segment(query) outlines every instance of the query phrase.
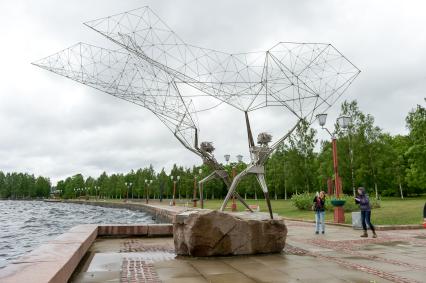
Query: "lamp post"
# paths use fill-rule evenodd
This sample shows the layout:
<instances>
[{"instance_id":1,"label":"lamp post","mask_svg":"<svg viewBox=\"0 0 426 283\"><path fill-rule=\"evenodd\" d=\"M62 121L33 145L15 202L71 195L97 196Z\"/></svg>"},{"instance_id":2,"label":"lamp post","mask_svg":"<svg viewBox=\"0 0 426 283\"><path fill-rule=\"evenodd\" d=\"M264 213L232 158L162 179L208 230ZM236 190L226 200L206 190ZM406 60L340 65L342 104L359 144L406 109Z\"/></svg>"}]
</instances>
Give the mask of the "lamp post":
<instances>
[{"instance_id":1,"label":"lamp post","mask_svg":"<svg viewBox=\"0 0 426 283\"><path fill-rule=\"evenodd\" d=\"M98 193L99 187L98 186L94 186L95 194L95 199L98 199L99 197Z\"/></svg>"},{"instance_id":2,"label":"lamp post","mask_svg":"<svg viewBox=\"0 0 426 283\"><path fill-rule=\"evenodd\" d=\"M127 188L126 193L126 202L128 201L128 197L129 189L132 188L132 182L125 182L126 188ZM133 200L133 189L131 194L132 198Z\"/></svg>"},{"instance_id":3,"label":"lamp post","mask_svg":"<svg viewBox=\"0 0 426 283\"><path fill-rule=\"evenodd\" d=\"M153 180L149 180L145 179L146 189L146 201L147 205L149 201L149 185L152 184Z\"/></svg>"},{"instance_id":4,"label":"lamp post","mask_svg":"<svg viewBox=\"0 0 426 283\"><path fill-rule=\"evenodd\" d=\"M75 188L74 190L75 194L75 198L77 199L77 194L79 199L80 195L80 188Z\"/></svg>"},{"instance_id":5,"label":"lamp post","mask_svg":"<svg viewBox=\"0 0 426 283\"><path fill-rule=\"evenodd\" d=\"M160 179L159 182L160 182L159 185L159 190L160 192L159 199L161 203L163 199L164 187L164 183L163 179Z\"/></svg>"},{"instance_id":6,"label":"lamp post","mask_svg":"<svg viewBox=\"0 0 426 283\"><path fill-rule=\"evenodd\" d=\"M176 190L176 185L177 181L181 180L180 179L180 176L178 176L177 175L176 180L174 176L171 176L171 180L173 181L173 194L172 205L175 206L175 202Z\"/></svg>"},{"instance_id":7,"label":"lamp post","mask_svg":"<svg viewBox=\"0 0 426 283\"><path fill-rule=\"evenodd\" d=\"M194 171L194 182L193 199L193 207L197 207L197 177ZM202 197L200 198L201 208L203 208L203 199ZM200 176L202 173L202 169L200 168L198 172Z\"/></svg>"},{"instance_id":8,"label":"lamp post","mask_svg":"<svg viewBox=\"0 0 426 283\"><path fill-rule=\"evenodd\" d=\"M336 134L329 131L325 126L327 118L327 114L319 114L316 116L320 126L330 134L332 141L332 151L333 165L334 173L335 181L334 179L335 185L334 194L337 199L339 198L341 193L340 180L338 173L338 162L337 143ZM343 203L339 206L335 205L334 210L334 223L344 223L345 219L344 214ZM337 119L339 126L345 129L349 126L350 121L350 117L346 116L342 116Z\"/></svg>"},{"instance_id":9,"label":"lamp post","mask_svg":"<svg viewBox=\"0 0 426 283\"><path fill-rule=\"evenodd\" d=\"M356 195L355 182L354 177L353 158L353 150L352 145L351 132L349 126L352 124L351 117L347 116L345 116L340 120L342 124L340 126L345 129L346 127L348 130L348 142L350 161L351 178L352 184L353 194L354 198Z\"/></svg>"},{"instance_id":10,"label":"lamp post","mask_svg":"<svg viewBox=\"0 0 426 283\"><path fill-rule=\"evenodd\" d=\"M352 186L353 192L354 197L355 195L355 187L354 180L353 161L353 154L350 142L349 132L348 134L348 138L349 144L348 142L349 150L350 160L351 176ZM349 116L340 116L337 120L338 123L340 127L344 130L348 130L351 123L351 117Z\"/></svg>"}]
</instances>

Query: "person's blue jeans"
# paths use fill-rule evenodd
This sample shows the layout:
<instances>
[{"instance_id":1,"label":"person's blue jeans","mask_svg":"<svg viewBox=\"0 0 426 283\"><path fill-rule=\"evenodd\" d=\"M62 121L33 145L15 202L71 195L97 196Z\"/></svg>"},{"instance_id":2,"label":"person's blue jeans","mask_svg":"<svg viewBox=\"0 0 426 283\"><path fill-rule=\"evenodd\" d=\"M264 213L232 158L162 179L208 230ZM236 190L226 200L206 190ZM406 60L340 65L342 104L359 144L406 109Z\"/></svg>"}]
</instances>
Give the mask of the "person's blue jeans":
<instances>
[{"instance_id":1,"label":"person's blue jeans","mask_svg":"<svg viewBox=\"0 0 426 283\"><path fill-rule=\"evenodd\" d=\"M371 223L371 219L370 221L371 215L371 211L361 211L361 220L364 232L365 231L367 231L367 224L371 229L374 233L375 232L375 228L374 227Z\"/></svg>"},{"instance_id":2,"label":"person's blue jeans","mask_svg":"<svg viewBox=\"0 0 426 283\"><path fill-rule=\"evenodd\" d=\"M323 233L325 230L325 211L316 211L315 214L316 228L316 232L320 232L320 226Z\"/></svg>"}]
</instances>

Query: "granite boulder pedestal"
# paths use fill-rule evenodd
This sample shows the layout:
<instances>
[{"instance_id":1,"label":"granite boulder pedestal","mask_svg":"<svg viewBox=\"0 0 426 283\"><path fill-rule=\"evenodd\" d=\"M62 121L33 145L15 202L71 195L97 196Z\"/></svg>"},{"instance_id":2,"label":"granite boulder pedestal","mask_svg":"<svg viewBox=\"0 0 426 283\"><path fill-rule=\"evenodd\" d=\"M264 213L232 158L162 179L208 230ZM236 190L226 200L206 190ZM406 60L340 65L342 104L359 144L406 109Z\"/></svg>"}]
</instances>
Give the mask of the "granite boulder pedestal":
<instances>
[{"instance_id":1,"label":"granite boulder pedestal","mask_svg":"<svg viewBox=\"0 0 426 283\"><path fill-rule=\"evenodd\" d=\"M173 231L175 248L175 252L179 255L195 256L199 257L216 256L245 255L271 253L278 253L282 251L285 246L287 231L284 219L274 214L274 219L270 219L269 214L259 212L255 213L247 212L224 212L213 210L194 210L184 212L176 215L173 225Z\"/></svg>"}]
</instances>

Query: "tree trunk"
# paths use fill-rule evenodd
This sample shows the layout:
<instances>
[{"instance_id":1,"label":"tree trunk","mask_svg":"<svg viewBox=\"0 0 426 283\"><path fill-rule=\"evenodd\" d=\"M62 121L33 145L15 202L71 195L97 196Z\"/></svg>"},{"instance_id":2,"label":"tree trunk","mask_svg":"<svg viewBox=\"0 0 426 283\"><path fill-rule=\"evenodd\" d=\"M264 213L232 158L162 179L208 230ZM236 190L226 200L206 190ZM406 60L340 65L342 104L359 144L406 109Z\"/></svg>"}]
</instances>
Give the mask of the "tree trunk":
<instances>
[{"instance_id":1,"label":"tree trunk","mask_svg":"<svg viewBox=\"0 0 426 283\"><path fill-rule=\"evenodd\" d=\"M399 186L401 199L404 199L402 186L401 182L399 182Z\"/></svg>"},{"instance_id":2,"label":"tree trunk","mask_svg":"<svg viewBox=\"0 0 426 283\"><path fill-rule=\"evenodd\" d=\"M378 197L378 192L377 183L373 184L375 185L375 188L376 200L380 199Z\"/></svg>"}]
</instances>

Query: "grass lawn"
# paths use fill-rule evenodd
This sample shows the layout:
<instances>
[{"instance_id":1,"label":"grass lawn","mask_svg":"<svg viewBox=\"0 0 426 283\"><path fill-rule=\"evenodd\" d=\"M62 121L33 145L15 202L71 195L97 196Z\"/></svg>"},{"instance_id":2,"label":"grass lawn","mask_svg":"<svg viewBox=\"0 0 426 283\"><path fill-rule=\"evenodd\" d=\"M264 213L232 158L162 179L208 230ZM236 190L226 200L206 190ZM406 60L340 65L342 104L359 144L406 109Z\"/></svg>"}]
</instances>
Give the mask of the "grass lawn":
<instances>
[{"instance_id":1,"label":"grass lawn","mask_svg":"<svg viewBox=\"0 0 426 283\"><path fill-rule=\"evenodd\" d=\"M407 198L403 200L395 198L386 198L381 201L381 208L373 209L372 212L372 223L380 225L394 225L417 224L423 224L423 207L426 201L426 198ZM302 211L294 207L291 200L272 200L273 211L284 217L308 220L314 220L314 213L311 211ZM216 209L220 207L222 200L208 200L204 202L204 207L207 208ZM258 204L261 211L267 211L266 202L262 199L256 200L247 200L247 204ZM345 213L345 223L352 224L351 213ZM333 221L333 212L326 212L326 221ZM237 201L237 206L238 210L244 210L244 206ZM231 201L228 206L230 207Z\"/></svg>"}]
</instances>

